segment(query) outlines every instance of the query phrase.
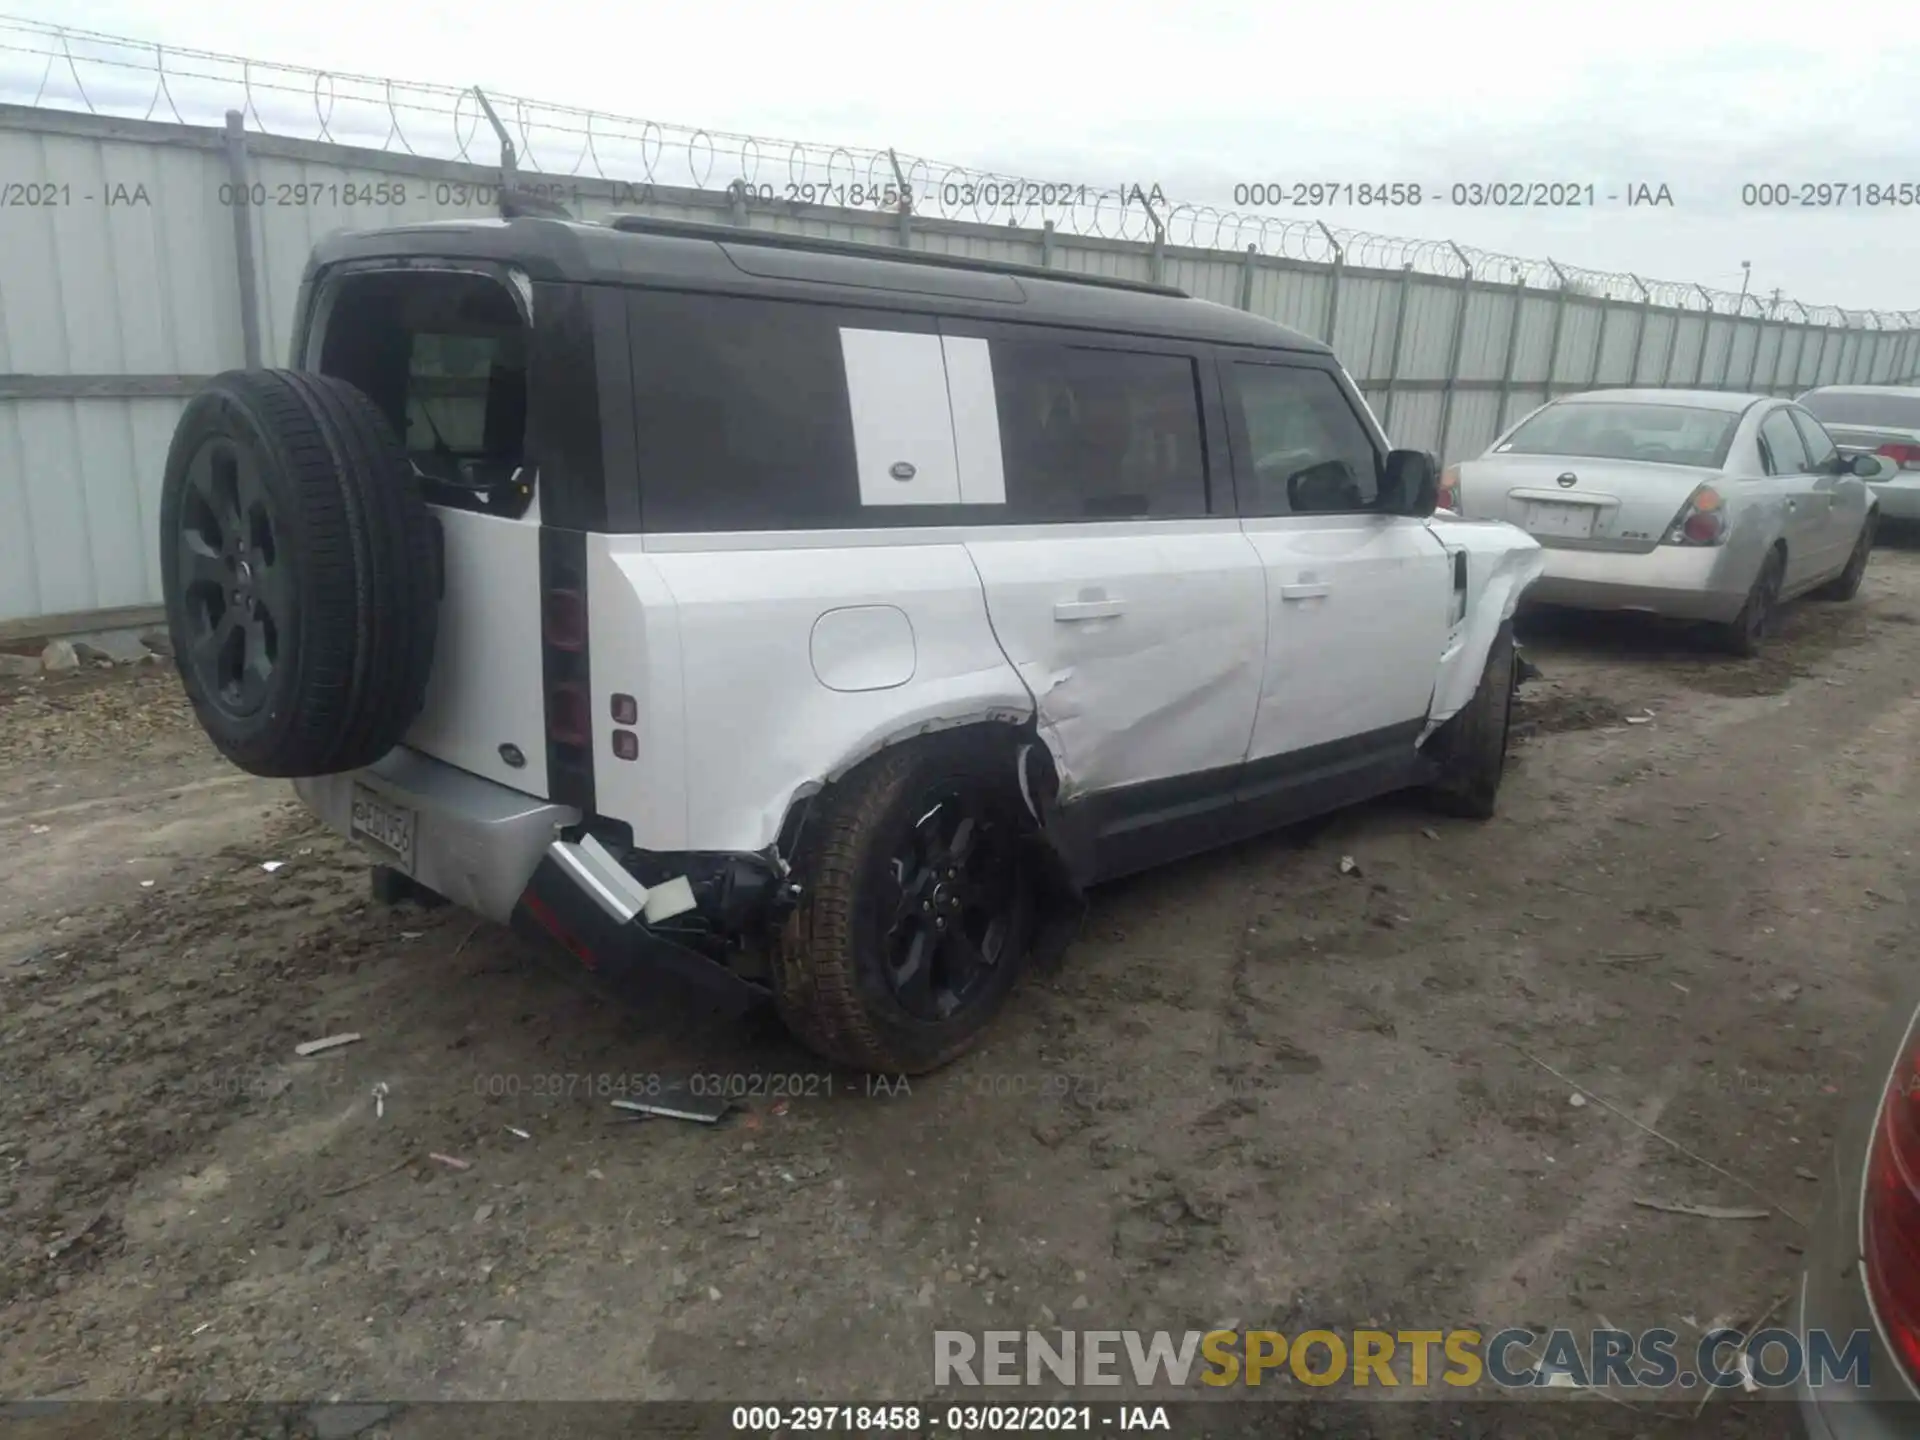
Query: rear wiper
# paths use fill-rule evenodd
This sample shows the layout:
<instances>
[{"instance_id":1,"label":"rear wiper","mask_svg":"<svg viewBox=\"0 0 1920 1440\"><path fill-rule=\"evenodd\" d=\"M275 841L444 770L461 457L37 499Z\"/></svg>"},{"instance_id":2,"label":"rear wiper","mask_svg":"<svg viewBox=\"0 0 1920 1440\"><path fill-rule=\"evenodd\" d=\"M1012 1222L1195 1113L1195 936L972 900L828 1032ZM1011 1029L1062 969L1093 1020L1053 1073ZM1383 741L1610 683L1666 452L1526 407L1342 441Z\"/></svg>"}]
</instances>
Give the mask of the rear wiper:
<instances>
[{"instance_id":1,"label":"rear wiper","mask_svg":"<svg viewBox=\"0 0 1920 1440\"><path fill-rule=\"evenodd\" d=\"M425 400L418 400L419 410L433 434L435 443L434 454L457 459L456 453L445 440L437 425Z\"/></svg>"}]
</instances>

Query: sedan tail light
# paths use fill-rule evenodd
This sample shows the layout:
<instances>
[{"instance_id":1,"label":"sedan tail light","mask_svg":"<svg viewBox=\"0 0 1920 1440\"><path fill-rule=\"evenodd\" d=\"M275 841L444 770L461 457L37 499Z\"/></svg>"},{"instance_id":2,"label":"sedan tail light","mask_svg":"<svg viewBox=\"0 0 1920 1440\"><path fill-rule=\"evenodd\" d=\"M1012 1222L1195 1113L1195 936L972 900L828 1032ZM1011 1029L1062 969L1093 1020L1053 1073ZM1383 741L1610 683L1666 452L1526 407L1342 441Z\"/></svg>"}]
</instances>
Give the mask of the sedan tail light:
<instances>
[{"instance_id":1,"label":"sedan tail light","mask_svg":"<svg viewBox=\"0 0 1920 1440\"><path fill-rule=\"evenodd\" d=\"M1687 546L1712 546L1724 543L1728 533L1724 501L1719 491L1710 484L1702 484L1693 492L1665 536L1664 543Z\"/></svg>"},{"instance_id":2,"label":"sedan tail light","mask_svg":"<svg viewBox=\"0 0 1920 1440\"><path fill-rule=\"evenodd\" d=\"M1920 1383L1920 1077L1920 1054L1910 1048L1888 1084L1876 1125L1868 1163L1863 1201L1864 1272L1867 1288L1891 1346L1909 1377Z\"/></svg>"},{"instance_id":3,"label":"sedan tail light","mask_svg":"<svg viewBox=\"0 0 1920 1440\"><path fill-rule=\"evenodd\" d=\"M1462 513L1460 499L1460 467L1456 464L1443 469L1438 480L1436 501L1437 507L1458 514Z\"/></svg>"},{"instance_id":4,"label":"sedan tail light","mask_svg":"<svg viewBox=\"0 0 1920 1440\"><path fill-rule=\"evenodd\" d=\"M1892 460L1904 470L1920 470L1920 444L1904 443L1888 443L1880 447L1876 453L1881 456Z\"/></svg>"}]
</instances>

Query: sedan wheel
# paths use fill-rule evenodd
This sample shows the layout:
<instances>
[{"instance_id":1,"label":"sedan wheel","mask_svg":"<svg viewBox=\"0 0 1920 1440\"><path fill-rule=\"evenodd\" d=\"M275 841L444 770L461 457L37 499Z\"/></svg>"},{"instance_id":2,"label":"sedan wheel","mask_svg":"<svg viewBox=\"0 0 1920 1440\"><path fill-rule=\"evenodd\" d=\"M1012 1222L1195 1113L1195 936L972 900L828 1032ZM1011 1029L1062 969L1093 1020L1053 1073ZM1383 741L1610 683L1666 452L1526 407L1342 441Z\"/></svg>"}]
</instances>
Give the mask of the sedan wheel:
<instances>
[{"instance_id":1,"label":"sedan wheel","mask_svg":"<svg viewBox=\"0 0 1920 1440\"><path fill-rule=\"evenodd\" d=\"M1742 657L1751 657L1757 654L1772 629L1778 605L1784 569L1784 556L1775 549L1768 555L1738 616L1721 630L1720 638L1729 652Z\"/></svg>"}]
</instances>

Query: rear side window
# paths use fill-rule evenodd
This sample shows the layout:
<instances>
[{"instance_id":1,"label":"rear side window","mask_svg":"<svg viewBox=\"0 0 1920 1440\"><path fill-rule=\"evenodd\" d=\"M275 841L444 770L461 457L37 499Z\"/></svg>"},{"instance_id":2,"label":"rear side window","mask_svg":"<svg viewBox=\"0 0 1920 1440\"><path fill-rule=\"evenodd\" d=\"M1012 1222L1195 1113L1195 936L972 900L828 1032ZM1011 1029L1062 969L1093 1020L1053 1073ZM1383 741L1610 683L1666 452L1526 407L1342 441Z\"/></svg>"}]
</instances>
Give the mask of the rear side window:
<instances>
[{"instance_id":1,"label":"rear side window","mask_svg":"<svg viewBox=\"0 0 1920 1440\"><path fill-rule=\"evenodd\" d=\"M632 298L635 409L645 528L663 533L837 527L859 522L861 494L841 332L847 312L830 307L729 297L639 291Z\"/></svg>"},{"instance_id":2,"label":"rear side window","mask_svg":"<svg viewBox=\"0 0 1920 1440\"><path fill-rule=\"evenodd\" d=\"M1206 460L1195 361L1188 356L995 338L989 348L1003 463L1008 521L1047 522L1135 518L1187 518L1207 514Z\"/></svg>"},{"instance_id":3,"label":"rear side window","mask_svg":"<svg viewBox=\"0 0 1920 1440\"><path fill-rule=\"evenodd\" d=\"M1807 467L1808 458L1806 449L1788 412L1777 408L1763 419L1759 434L1769 473L1776 475L1789 475L1803 473Z\"/></svg>"},{"instance_id":4,"label":"rear side window","mask_svg":"<svg viewBox=\"0 0 1920 1440\"><path fill-rule=\"evenodd\" d=\"M1309 367L1235 361L1226 367L1230 410L1237 414L1236 437L1244 430L1244 476L1252 481L1240 498L1240 513L1249 517L1358 512L1371 508L1379 498L1379 457L1363 424L1330 372Z\"/></svg>"}]
</instances>

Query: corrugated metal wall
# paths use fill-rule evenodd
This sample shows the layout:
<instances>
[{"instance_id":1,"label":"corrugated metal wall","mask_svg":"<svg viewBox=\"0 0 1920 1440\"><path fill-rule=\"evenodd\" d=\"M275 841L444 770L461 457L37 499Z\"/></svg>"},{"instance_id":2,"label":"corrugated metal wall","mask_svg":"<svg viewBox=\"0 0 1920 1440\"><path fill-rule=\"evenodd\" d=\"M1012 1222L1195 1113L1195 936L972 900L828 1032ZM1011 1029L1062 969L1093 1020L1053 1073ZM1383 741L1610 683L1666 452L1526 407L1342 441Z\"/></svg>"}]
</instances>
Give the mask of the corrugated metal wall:
<instances>
[{"instance_id":1,"label":"corrugated metal wall","mask_svg":"<svg viewBox=\"0 0 1920 1440\"><path fill-rule=\"evenodd\" d=\"M261 360L285 363L299 278L313 241L330 231L492 213L492 169L404 155L250 135L238 152L223 131L0 105L0 178L24 187L0 212L0 623L156 604L159 582L154 509L171 428L185 399L204 376L248 362L239 231L246 231ZM1444 460L1473 453L1553 393L1633 382L1793 393L1820 382L1912 379L1920 365L1920 333L1822 328L1755 317L1713 316L1402 270L1386 271L912 217L904 237L913 248L1170 284L1328 338L1398 444L1440 451ZM618 208L688 219L740 221L726 192L661 189L637 206L633 187L559 176L575 215L599 219ZM780 206L751 207L745 223L788 232L898 246L904 233L893 214Z\"/></svg>"}]
</instances>

